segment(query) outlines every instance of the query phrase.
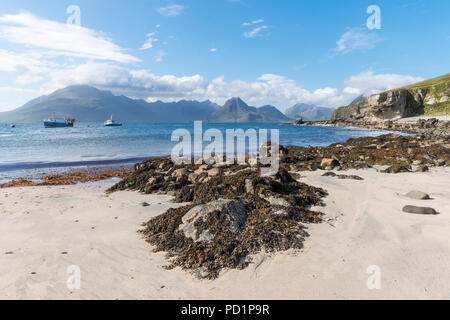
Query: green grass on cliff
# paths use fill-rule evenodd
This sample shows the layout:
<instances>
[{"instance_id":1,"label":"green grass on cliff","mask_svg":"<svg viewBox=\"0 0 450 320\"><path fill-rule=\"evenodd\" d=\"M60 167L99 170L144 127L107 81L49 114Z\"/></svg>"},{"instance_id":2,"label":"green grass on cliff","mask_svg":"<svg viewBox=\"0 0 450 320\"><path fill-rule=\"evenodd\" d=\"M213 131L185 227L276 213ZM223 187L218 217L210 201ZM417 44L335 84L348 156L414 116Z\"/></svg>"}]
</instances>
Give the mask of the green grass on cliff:
<instances>
[{"instance_id":1,"label":"green grass on cliff","mask_svg":"<svg viewBox=\"0 0 450 320\"><path fill-rule=\"evenodd\" d=\"M433 96L438 102L442 96L449 95L450 85L450 73L424 81L400 88L387 91L385 93L394 91L405 90L427 89L427 97ZM346 118L350 115L359 114L361 110L363 110L368 107L367 98L366 98L356 103L351 105L341 107L335 110L331 118L331 119L342 118ZM417 111L419 115L433 116L444 115L450 115L450 101L447 102L437 103L430 105L425 105Z\"/></svg>"},{"instance_id":2,"label":"green grass on cliff","mask_svg":"<svg viewBox=\"0 0 450 320\"><path fill-rule=\"evenodd\" d=\"M449 102L439 103L438 103L431 105L426 105L424 111L424 115L427 116L437 116L450 115L450 100Z\"/></svg>"},{"instance_id":3,"label":"green grass on cliff","mask_svg":"<svg viewBox=\"0 0 450 320\"><path fill-rule=\"evenodd\" d=\"M440 87L444 90L448 88L448 84L450 83L450 73L447 73L447 74L427 80L397 89L394 90L402 90L417 89L421 88Z\"/></svg>"}]
</instances>

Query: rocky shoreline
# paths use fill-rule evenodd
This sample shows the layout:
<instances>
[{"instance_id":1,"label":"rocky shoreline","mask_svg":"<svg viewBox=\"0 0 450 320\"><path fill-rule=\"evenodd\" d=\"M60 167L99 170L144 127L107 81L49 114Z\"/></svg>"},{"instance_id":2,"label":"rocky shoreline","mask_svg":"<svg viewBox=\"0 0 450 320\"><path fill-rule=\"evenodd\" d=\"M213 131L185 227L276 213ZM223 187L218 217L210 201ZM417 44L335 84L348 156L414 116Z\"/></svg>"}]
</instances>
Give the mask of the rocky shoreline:
<instances>
[{"instance_id":1,"label":"rocky shoreline","mask_svg":"<svg viewBox=\"0 0 450 320\"><path fill-rule=\"evenodd\" d=\"M304 121L301 119L288 123L292 125L317 126L329 126L350 127L354 127L372 129L377 129L415 134L420 133L438 136L450 136L450 121L442 121L436 118L424 119L419 119L415 122L404 122L393 120L383 120L373 121L354 118L350 118L348 119L341 119L318 121Z\"/></svg>"},{"instance_id":2,"label":"rocky shoreline","mask_svg":"<svg viewBox=\"0 0 450 320\"><path fill-rule=\"evenodd\" d=\"M261 177L259 165L194 165L174 165L169 158L148 160L136 165L132 174L108 190L112 192L123 190L133 190L148 194L156 193L173 195L176 203L189 203L177 209L171 209L144 224L141 233L157 252L165 251L170 262L168 268L179 267L191 272L198 278L216 279L224 268L244 268L259 254L302 248L302 244L308 235L306 231L308 223L322 223L321 213L309 210L311 206L321 205L328 191L299 182L301 176L296 172L324 170L326 176L342 179L363 180L359 176L333 173L337 171L373 168L382 173L425 172L435 166L448 166L450 162L450 137L425 133L418 135L405 136L397 134L351 139L344 143L336 143L326 147L310 147L280 146L280 170L275 176ZM420 208L405 208L410 211L422 212Z\"/></svg>"}]
</instances>

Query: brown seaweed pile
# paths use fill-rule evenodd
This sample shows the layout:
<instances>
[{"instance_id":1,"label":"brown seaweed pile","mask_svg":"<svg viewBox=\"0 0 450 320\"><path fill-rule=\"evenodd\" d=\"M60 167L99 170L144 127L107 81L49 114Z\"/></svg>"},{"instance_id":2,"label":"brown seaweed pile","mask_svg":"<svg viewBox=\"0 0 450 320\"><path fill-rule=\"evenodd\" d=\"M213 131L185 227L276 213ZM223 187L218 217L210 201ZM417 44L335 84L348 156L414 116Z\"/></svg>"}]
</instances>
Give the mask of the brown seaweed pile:
<instances>
[{"instance_id":1,"label":"brown seaweed pile","mask_svg":"<svg viewBox=\"0 0 450 320\"><path fill-rule=\"evenodd\" d=\"M73 172L67 172L40 176L33 179L27 178L20 178L0 185L0 189L3 188L19 187L38 186L72 185L78 183L82 183L105 180L112 178L124 178L130 175L131 170L123 167L111 169L112 168L91 168L86 170Z\"/></svg>"},{"instance_id":2,"label":"brown seaweed pile","mask_svg":"<svg viewBox=\"0 0 450 320\"><path fill-rule=\"evenodd\" d=\"M232 165L228 166L193 166L172 166L169 159L147 160L136 166L136 171L129 177L113 187L109 191L132 189L146 193L161 192L175 194L175 202L192 202L188 205L177 209L170 209L165 213L145 223L142 232L148 242L154 246L156 252L163 251L168 253L171 263L169 268L179 266L184 269L193 271L199 278L215 278L223 268L245 268L251 261L251 255L261 252L270 252L301 248L304 240L307 235L305 223L321 223L321 213L308 210L310 206L322 204L322 198L326 195L326 191L298 182L285 170L281 170L274 177L261 177L257 167Z\"/></svg>"}]
</instances>

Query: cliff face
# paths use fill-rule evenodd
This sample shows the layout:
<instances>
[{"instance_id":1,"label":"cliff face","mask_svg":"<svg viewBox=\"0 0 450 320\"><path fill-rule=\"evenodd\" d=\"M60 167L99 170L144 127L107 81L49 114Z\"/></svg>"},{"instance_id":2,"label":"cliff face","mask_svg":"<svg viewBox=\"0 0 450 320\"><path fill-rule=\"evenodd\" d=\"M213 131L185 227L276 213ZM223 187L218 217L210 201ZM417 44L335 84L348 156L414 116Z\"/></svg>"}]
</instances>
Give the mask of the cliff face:
<instances>
[{"instance_id":1,"label":"cliff face","mask_svg":"<svg viewBox=\"0 0 450 320\"><path fill-rule=\"evenodd\" d=\"M366 120L391 120L420 115L444 115L450 113L450 74L406 87L373 95L348 106L337 109L331 117L331 120L344 120L349 119Z\"/></svg>"},{"instance_id":2,"label":"cliff face","mask_svg":"<svg viewBox=\"0 0 450 320\"><path fill-rule=\"evenodd\" d=\"M368 98L369 108L366 110L365 117L372 117L380 119L395 119L413 116L422 113L424 98L426 95L428 89L417 89L415 90L410 90L390 91L390 92L373 95Z\"/></svg>"}]
</instances>

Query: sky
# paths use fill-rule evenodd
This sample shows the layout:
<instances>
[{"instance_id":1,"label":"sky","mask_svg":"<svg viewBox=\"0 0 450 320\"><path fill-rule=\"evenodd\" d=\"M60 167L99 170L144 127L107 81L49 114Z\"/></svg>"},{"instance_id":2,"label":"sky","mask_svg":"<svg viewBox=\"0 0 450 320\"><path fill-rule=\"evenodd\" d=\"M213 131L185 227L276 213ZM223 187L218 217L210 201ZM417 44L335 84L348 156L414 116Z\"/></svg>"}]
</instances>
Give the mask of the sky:
<instances>
[{"instance_id":1,"label":"sky","mask_svg":"<svg viewBox=\"0 0 450 320\"><path fill-rule=\"evenodd\" d=\"M334 108L347 104L361 94L365 96L450 72L450 1L446 0L358 0L317 0L313 1L295 0L137 0L130 1L86 0L3 0L0 4L0 111L12 110L37 97L74 84L86 84L127 96L151 101L208 100L222 105L229 98L238 96L253 106L274 105L282 111L298 102Z\"/></svg>"}]
</instances>

